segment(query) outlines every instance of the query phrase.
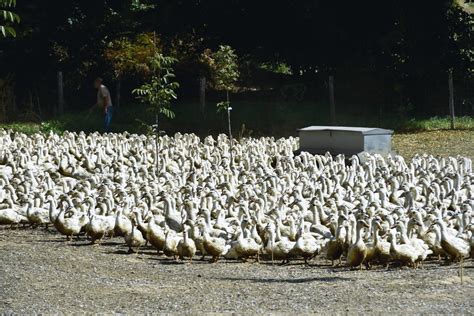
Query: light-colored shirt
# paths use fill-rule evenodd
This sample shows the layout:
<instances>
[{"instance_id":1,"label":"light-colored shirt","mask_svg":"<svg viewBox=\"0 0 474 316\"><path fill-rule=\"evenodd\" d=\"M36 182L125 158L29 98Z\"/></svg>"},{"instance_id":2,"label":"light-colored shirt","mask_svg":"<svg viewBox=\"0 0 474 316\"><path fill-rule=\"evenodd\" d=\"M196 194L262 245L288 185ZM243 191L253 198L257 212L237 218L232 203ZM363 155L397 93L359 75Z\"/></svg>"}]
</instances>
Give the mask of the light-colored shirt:
<instances>
[{"instance_id":1,"label":"light-colored shirt","mask_svg":"<svg viewBox=\"0 0 474 316\"><path fill-rule=\"evenodd\" d=\"M97 104L102 107L108 107L112 105L111 103L111 99L109 90L108 89L105 85L101 85L98 90L97 95ZM108 104L104 104L104 98L107 97L107 100Z\"/></svg>"}]
</instances>

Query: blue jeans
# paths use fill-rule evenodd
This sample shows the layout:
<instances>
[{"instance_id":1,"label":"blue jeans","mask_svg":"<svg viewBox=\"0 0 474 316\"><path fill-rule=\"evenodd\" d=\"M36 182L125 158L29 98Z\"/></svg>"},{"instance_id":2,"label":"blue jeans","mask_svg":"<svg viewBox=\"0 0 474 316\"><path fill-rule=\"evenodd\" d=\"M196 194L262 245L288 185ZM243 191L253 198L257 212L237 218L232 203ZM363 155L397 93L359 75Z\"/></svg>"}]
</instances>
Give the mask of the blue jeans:
<instances>
[{"instance_id":1,"label":"blue jeans","mask_svg":"<svg viewBox=\"0 0 474 316\"><path fill-rule=\"evenodd\" d=\"M108 108L107 106L107 111L105 112L104 119L104 131L106 132L110 132L110 126L112 118L113 110L113 108L111 104Z\"/></svg>"}]
</instances>

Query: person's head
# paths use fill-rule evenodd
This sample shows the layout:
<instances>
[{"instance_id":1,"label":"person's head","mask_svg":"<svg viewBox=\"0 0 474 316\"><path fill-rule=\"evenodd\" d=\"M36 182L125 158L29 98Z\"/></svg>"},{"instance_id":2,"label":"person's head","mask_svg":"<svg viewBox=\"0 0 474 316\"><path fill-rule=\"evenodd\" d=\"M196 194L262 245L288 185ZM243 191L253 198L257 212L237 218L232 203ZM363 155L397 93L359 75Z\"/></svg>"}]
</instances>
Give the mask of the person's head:
<instances>
[{"instance_id":1,"label":"person's head","mask_svg":"<svg viewBox=\"0 0 474 316\"><path fill-rule=\"evenodd\" d=\"M97 77L94 82L94 87L97 89L102 85L103 79L99 77Z\"/></svg>"}]
</instances>

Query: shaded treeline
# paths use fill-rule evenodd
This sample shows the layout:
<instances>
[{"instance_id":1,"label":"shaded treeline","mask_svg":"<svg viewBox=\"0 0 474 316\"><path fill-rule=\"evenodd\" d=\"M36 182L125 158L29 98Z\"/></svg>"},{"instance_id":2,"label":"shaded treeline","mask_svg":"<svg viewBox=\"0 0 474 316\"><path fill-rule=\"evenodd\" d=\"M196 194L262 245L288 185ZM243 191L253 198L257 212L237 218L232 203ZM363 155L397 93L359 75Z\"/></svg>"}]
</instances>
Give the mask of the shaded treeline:
<instances>
[{"instance_id":1,"label":"shaded treeline","mask_svg":"<svg viewBox=\"0 0 474 316\"><path fill-rule=\"evenodd\" d=\"M199 103L199 78L205 75L199 61L200 54L207 48L215 49L220 44L232 45L239 55L241 88L235 100L249 103L260 102L276 106L260 106L257 110L277 111L280 103L295 104L294 109L287 105L285 111L299 111L298 103L324 105L328 103L328 76L335 75L337 110L345 117L352 113L377 116L392 115L398 118L405 118L448 114L447 74L450 69L454 72L457 114L474 115L474 53L473 16L454 1L411 1L405 0L369 1L329 1L307 0L298 1L202 0L121 1L117 0L95 0L45 1L19 0L15 9L23 20L17 27L18 37L0 40L0 79L4 85L7 79L13 92L2 120L46 118L55 115L57 102L57 71L63 71L66 111L73 112L87 108L94 102L93 77L104 76L114 95L116 77L112 66L103 53L117 38L134 38L138 34L154 32L157 46L168 54L174 55L179 61L176 67L177 78L181 85L178 95L181 103ZM121 78L122 106L131 106L135 101L129 92L145 79L135 74L126 74ZM220 96L211 90L206 101L211 107Z\"/></svg>"}]
</instances>

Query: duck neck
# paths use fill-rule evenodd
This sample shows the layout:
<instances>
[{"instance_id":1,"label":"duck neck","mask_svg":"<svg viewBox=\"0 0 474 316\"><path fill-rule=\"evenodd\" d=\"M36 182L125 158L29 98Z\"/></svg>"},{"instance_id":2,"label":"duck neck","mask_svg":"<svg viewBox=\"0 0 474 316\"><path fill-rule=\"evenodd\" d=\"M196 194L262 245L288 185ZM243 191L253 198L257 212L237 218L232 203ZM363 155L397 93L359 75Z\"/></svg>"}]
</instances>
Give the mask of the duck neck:
<instances>
[{"instance_id":1,"label":"duck neck","mask_svg":"<svg viewBox=\"0 0 474 316\"><path fill-rule=\"evenodd\" d=\"M136 221L138 226L142 226L143 225L143 221L142 216L140 212L137 212L135 213L136 217ZM134 226L136 225L131 225Z\"/></svg>"},{"instance_id":2,"label":"duck neck","mask_svg":"<svg viewBox=\"0 0 474 316\"><path fill-rule=\"evenodd\" d=\"M166 198L165 201L165 206L166 210L165 208L166 216L170 217L169 216L174 213L174 211L172 207L171 199L170 198Z\"/></svg>"},{"instance_id":3,"label":"duck neck","mask_svg":"<svg viewBox=\"0 0 474 316\"><path fill-rule=\"evenodd\" d=\"M58 215L56 212L56 209L54 201L52 199L50 200L49 213L50 220L51 222L55 221Z\"/></svg>"},{"instance_id":4,"label":"duck neck","mask_svg":"<svg viewBox=\"0 0 474 316\"><path fill-rule=\"evenodd\" d=\"M206 228L210 229L211 227L211 215L210 211L206 211L205 216L205 220Z\"/></svg>"},{"instance_id":5,"label":"duck neck","mask_svg":"<svg viewBox=\"0 0 474 316\"><path fill-rule=\"evenodd\" d=\"M459 226L458 230L459 234L463 234L464 232L464 225L463 214L459 214L457 218L458 222L458 228Z\"/></svg>"},{"instance_id":6,"label":"duck neck","mask_svg":"<svg viewBox=\"0 0 474 316\"><path fill-rule=\"evenodd\" d=\"M396 250L397 250L398 247L396 239L396 235L397 234L393 233L391 235L391 242L390 240L391 249Z\"/></svg>"},{"instance_id":7,"label":"duck neck","mask_svg":"<svg viewBox=\"0 0 474 316\"><path fill-rule=\"evenodd\" d=\"M379 242L379 227L377 225L373 225L373 240L374 246L377 246Z\"/></svg>"},{"instance_id":8,"label":"duck neck","mask_svg":"<svg viewBox=\"0 0 474 316\"><path fill-rule=\"evenodd\" d=\"M412 238L413 234L414 228L415 227L413 222L410 220L407 225L407 236L408 238Z\"/></svg>"},{"instance_id":9,"label":"duck neck","mask_svg":"<svg viewBox=\"0 0 474 316\"><path fill-rule=\"evenodd\" d=\"M207 226L205 225L203 225L202 230L202 234L204 239L209 239L210 237Z\"/></svg>"},{"instance_id":10,"label":"duck neck","mask_svg":"<svg viewBox=\"0 0 474 316\"><path fill-rule=\"evenodd\" d=\"M276 229L275 240L277 241L281 240L281 231L279 226L277 226Z\"/></svg>"},{"instance_id":11,"label":"duck neck","mask_svg":"<svg viewBox=\"0 0 474 316\"><path fill-rule=\"evenodd\" d=\"M324 212L323 207L321 204L318 204L316 207L318 211L319 215L319 220L325 222L327 222L328 218L328 215Z\"/></svg>"},{"instance_id":12,"label":"duck neck","mask_svg":"<svg viewBox=\"0 0 474 316\"><path fill-rule=\"evenodd\" d=\"M275 241L275 231L273 230L269 232L269 236L270 234L267 245L267 249L272 249L274 247Z\"/></svg>"},{"instance_id":13,"label":"duck neck","mask_svg":"<svg viewBox=\"0 0 474 316\"><path fill-rule=\"evenodd\" d=\"M245 224L243 220L241 218L240 225L240 229L242 233L245 231Z\"/></svg>"},{"instance_id":14,"label":"duck neck","mask_svg":"<svg viewBox=\"0 0 474 316\"><path fill-rule=\"evenodd\" d=\"M318 209L317 207L313 205L312 207L313 219L313 224L315 225L319 225L321 224Z\"/></svg>"},{"instance_id":15,"label":"duck neck","mask_svg":"<svg viewBox=\"0 0 474 316\"><path fill-rule=\"evenodd\" d=\"M446 225L443 221L440 221L439 223L439 227L441 240L447 239L446 238L447 232Z\"/></svg>"},{"instance_id":16,"label":"duck neck","mask_svg":"<svg viewBox=\"0 0 474 316\"><path fill-rule=\"evenodd\" d=\"M410 243L409 240L407 233L407 230L405 226L401 226L401 239L404 244L408 244Z\"/></svg>"},{"instance_id":17,"label":"duck neck","mask_svg":"<svg viewBox=\"0 0 474 316\"><path fill-rule=\"evenodd\" d=\"M363 230L363 226L357 225L356 228L356 243L360 243L362 240Z\"/></svg>"}]
</instances>

